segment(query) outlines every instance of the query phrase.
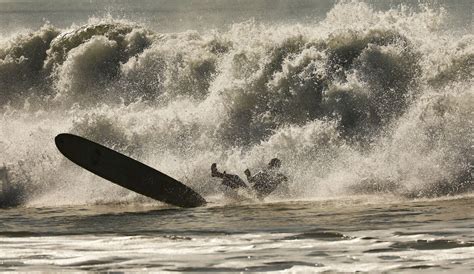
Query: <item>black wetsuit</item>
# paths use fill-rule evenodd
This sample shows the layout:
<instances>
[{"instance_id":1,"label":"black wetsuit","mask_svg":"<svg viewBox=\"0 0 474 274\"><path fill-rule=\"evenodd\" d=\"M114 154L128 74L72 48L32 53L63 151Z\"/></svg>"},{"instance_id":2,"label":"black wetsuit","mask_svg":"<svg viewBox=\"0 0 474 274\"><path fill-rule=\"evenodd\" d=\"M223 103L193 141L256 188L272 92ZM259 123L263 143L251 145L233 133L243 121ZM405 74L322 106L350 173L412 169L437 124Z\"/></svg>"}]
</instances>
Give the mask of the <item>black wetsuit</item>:
<instances>
[{"instance_id":1,"label":"black wetsuit","mask_svg":"<svg viewBox=\"0 0 474 274\"><path fill-rule=\"evenodd\" d=\"M288 181L288 178L286 176L271 169L261 171L252 176L248 176L248 180L254 190L256 194L258 199L263 199L274 191L276 190L276 188L284 182Z\"/></svg>"}]
</instances>

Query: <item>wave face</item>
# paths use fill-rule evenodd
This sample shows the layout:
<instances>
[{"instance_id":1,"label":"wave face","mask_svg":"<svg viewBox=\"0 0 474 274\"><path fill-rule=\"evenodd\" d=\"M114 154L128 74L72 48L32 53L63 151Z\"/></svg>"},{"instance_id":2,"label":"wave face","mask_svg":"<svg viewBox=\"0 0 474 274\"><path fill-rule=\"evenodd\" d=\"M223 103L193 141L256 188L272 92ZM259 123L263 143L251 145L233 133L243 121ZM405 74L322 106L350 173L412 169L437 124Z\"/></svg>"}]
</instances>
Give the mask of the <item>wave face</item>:
<instances>
[{"instance_id":1,"label":"wave face","mask_svg":"<svg viewBox=\"0 0 474 274\"><path fill-rule=\"evenodd\" d=\"M72 165L57 152L52 138L61 131L75 133L114 148L151 165L191 186L206 196L218 193L218 182L210 179L210 163L217 162L222 169L242 175L244 169L259 170L273 157L279 157L291 182L291 193L278 192L275 198L312 198L344 195L385 193L405 197L434 197L460 194L473 190L473 173L474 37L470 32L451 31L444 26L449 17L445 10L420 7L415 10L402 7L381 11L361 2L341 2L333 7L322 21L300 24L267 24L251 20L231 25L228 29L163 33L131 21L107 17L90 19L88 24L62 29L47 24L35 31L22 31L0 42L0 149L2 204L53 205L140 201L144 198L104 182Z\"/></svg>"}]
</instances>

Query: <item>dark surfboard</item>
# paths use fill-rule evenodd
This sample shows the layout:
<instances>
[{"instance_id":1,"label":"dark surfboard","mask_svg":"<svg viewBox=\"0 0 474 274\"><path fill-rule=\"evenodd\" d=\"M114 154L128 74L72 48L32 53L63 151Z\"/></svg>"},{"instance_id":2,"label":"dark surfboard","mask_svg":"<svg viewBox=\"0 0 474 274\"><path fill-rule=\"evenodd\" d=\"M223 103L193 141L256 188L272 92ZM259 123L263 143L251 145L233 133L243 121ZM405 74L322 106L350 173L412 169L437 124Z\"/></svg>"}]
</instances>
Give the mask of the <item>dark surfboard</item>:
<instances>
[{"instance_id":1,"label":"dark surfboard","mask_svg":"<svg viewBox=\"0 0 474 274\"><path fill-rule=\"evenodd\" d=\"M103 178L130 190L143 195L168 204L188 208L202 206L206 204L205 199L193 190L180 182L142 163L99 144L78 136L70 134L59 134L55 139L56 146L63 155L76 164Z\"/></svg>"}]
</instances>

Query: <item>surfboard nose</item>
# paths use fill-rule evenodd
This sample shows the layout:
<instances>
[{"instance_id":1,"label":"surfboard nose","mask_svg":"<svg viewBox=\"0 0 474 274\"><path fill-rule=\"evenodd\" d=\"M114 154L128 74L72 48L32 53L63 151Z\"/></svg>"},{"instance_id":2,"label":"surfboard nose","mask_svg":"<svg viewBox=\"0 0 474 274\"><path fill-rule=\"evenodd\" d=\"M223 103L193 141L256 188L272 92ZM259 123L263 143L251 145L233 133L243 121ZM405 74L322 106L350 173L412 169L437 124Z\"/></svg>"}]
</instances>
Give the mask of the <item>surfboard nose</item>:
<instances>
[{"instance_id":1,"label":"surfboard nose","mask_svg":"<svg viewBox=\"0 0 474 274\"><path fill-rule=\"evenodd\" d=\"M71 156L75 155L76 153L74 149L73 148L76 142L74 141L76 140L74 135L66 133L61 133L56 136L54 140L55 140L55 143L58 150L69 159L71 159Z\"/></svg>"},{"instance_id":2,"label":"surfboard nose","mask_svg":"<svg viewBox=\"0 0 474 274\"><path fill-rule=\"evenodd\" d=\"M55 137L55 143L57 147L62 147L64 145L65 139L65 135L67 134L60 134Z\"/></svg>"}]
</instances>

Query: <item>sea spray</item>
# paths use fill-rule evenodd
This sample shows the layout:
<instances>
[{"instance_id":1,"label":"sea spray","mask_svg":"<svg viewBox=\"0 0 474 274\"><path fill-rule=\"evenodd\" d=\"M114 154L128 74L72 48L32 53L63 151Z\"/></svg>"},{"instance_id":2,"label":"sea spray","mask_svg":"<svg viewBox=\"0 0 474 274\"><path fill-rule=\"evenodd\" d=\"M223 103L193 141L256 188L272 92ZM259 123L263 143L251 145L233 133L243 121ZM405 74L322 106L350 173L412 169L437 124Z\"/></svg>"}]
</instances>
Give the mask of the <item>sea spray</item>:
<instances>
[{"instance_id":1,"label":"sea spray","mask_svg":"<svg viewBox=\"0 0 474 274\"><path fill-rule=\"evenodd\" d=\"M460 194L472 190L473 140L473 34L445 32L443 20L448 18L446 11L426 8L416 11L402 7L379 12L366 4L354 1L337 3L322 22L299 24L267 24L251 21L233 24L229 29L164 33L130 21L110 18L93 19L87 25L61 29L47 25L28 34L22 33L1 43L0 53L1 121L0 133L1 163L5 163L10 188L17 191L6 195L15 204L48 205L129 202L144 202L143 198L106 182L76 167L58 154L52 138L60 132L70 132L92 139L140 160L182 181L205 195L217 194L219 182L209 178L209 167L215 161L221 169L243 176L243 169L259 170L274 156L282 159L284 172L289 175L291 193L276 193L278 198L310 198L355 194L384 193L412 197L428 197Z\"/></svg>"}]
</instances>

